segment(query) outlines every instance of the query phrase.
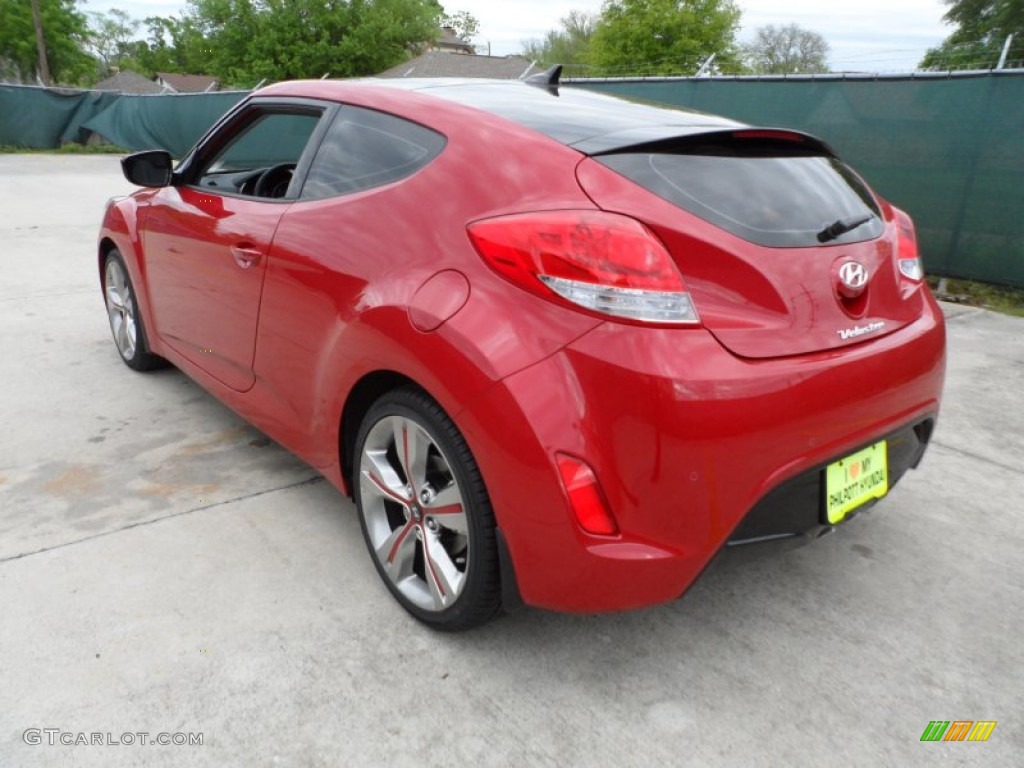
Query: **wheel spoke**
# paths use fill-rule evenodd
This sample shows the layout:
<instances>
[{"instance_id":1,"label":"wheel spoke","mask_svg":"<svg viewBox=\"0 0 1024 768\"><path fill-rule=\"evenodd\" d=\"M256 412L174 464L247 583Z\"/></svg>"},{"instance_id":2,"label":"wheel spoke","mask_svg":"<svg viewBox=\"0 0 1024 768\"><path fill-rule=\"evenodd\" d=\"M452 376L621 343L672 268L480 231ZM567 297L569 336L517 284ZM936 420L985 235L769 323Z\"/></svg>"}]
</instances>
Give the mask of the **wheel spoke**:
<instances>
[{"instance_id":1,"label":"wheel spoke","mask_svg":"<svg viewBox=\"0 0 1024 768\"><path fill-rule=\"evenodd\" d=\"M132 358L134 351L134 342L129 328L130 324L130 320L125 315L121 320L116 332L116 342L119 349L126 358Z\"/></svg>"},{"instance_id":2,"label":"wheel spoke","mask_svg":"<svg viewBox=\"0 0 1024 768\"><path fill-rule=\"evenodd\" d=\"M123 270L118 262L112 261L108 270L109 282L118 295L122 297L125 295L126 279Z\"/></svg>"},{"instance_id":3,"label":"wheel spoke","mask_svg":"<svg viewBox=\"0 0 1024 768\"><path fill-rule=\"evenodd\" d=\"M414 521L409 521L405 525L395 529L376 549L377 556L388 571L393 581L397 582L409 575L412 571L417 543L416 537L413 533L416 527Z\"/></svg>"},{"instance_id":4,"label":"wheel spoke","mask_svg":"<svg viewBox=\"0 0 1024 768\"><path fill-rule=\"evenodd\" d=\"M417 497L425 482L426 476L426 463L431 440L413 421L396 418L393 422L395 445L406 477L412 487L413 496Z\"/></svg>"},{"instance_id":5,"label":"wheel spoke","mask_svg":"<svg viewBox=\"0 0 1024 768\"><path fill-rule=\"evenodd\" d=\"M388 460L385 451L368 451L364 453L362 474L369 482L372 489L379 495L401 504L407 507L411 500L407 494L405 486L401 479Z\"/></svg>"},{"instance_id":6,"label":"wheel spoke","mask_svg":"<svg viewBox=\"0 0 1024 768\"><path fill-rule=\"evenodd\" d=\"M110 307L119 311L123 311L124 305L121 293L117 289L117 288L109 283L113 282L108 280L106 292L108 303Z\"/></svg>"},{"instance_id":7,"label":"wheel spoke","mask_svg":"<svg viewBox=\"0 0 1024 768\"><path fill-rule=\"evenodd\" d=\"M444 608L457 596L463 575L455 566L435 533L424 530L423 550L426 567L426 581L436 609Z\"/></svg>"}]
</instances>

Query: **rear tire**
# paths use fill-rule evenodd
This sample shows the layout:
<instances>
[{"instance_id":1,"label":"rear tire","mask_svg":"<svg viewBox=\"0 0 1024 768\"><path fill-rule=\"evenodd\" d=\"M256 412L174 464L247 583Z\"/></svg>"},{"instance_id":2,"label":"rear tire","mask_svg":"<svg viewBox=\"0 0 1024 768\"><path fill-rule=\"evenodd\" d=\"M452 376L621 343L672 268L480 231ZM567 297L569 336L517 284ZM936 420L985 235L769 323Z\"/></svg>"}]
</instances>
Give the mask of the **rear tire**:
<instances>
[{"instance_id":1,"label":"rear tire","mask_svg":"<svg viewBox=\"0 0 1024 768\"><path fill-rule=\"evenodd\" d=\"M142 318L139 312L134 289L122 256L115 248L107 254L104 261L104 294L108 317L115 344L125 364L137 371L144 371L166 366L166 361L150 352Z\"/></svg>"},{"instance_id":2,"label":"rear tire","mask_svg":"<svg viewBox=\"0 0 1024 768\"><path fill-rule=\"evenodd\" d=\"M494 617L501 609L499 565L493 511L479 470L465 440L454 423L435 401L418 389L400 388L382 396L369 408L357 435L352 485L363 534L378 573L399 603L416 618L438 630L455 631L479 626Z\"/></svg>"}]
</instances>

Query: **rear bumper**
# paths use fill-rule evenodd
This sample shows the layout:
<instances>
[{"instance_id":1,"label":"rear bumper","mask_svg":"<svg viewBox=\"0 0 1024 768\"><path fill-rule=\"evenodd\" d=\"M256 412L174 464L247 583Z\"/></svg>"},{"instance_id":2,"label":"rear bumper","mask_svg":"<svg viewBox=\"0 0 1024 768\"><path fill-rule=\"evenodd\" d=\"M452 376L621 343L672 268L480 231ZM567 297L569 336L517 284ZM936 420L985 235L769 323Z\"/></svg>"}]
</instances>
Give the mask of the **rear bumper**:
<instances>
[{"instance_id":1,"label":"rear bumper","mask_svg":"<svg viewBox=\"0 0 1024 768\"><path fill-rule=\"evenodd\" d=\"M727 541L727 546L731 547L777 540L803 539L807 541L815 539L837 527L823 521L822 509L825 490L825 470L828 462L781 483L766 494L741 521ZM916 468L924 454L934 428L935 419L930 417L883 436L887 444L887 461L890 490L908 470ZM870 508L878 500L872 500L850 513L848 519Z\"/></svg>"},{"instance_id":2,"label":"rear bumper","mask_svg":"<svg viewBox=\"0 0 1024 768\"><path fill-rule=\"evenodd\" d=\"M883 437L915 434L914 456L889 456L904 470L919 460L938 409L944 373L945 333L940 311L931 301L920 320L883 338L830 353L757 361L735 358L704 330L640 328L607 322L543 361L505 379L458 416L480 466L515 567L520 594L526 604L574 612L618 610L664 602L682 594L726 542L814 534L816 512L806 510L793 521L780 512L790 494L821 493L812 487L823 466ZM559 481L553 458L558 451L582 457L595 471L621 530L615 537L586 535L576 524Z\"/></svg>"}]
</instances>

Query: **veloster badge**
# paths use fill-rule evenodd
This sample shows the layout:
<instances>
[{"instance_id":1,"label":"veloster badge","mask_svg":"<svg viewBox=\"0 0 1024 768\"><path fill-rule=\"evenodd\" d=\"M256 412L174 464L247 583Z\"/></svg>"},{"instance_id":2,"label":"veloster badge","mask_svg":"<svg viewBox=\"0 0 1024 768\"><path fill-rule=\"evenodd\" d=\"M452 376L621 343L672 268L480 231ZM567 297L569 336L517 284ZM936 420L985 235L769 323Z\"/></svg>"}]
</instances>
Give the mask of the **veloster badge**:
<instances>
[{"instance_id":1,"label":"veloster badge","mask_svg":"<svg viewBox=\"0 0 1024 768\"><path fill-rule=\"evenodd\" d=\"M884 321L876 321L864 326L854 326L853 328L843 329L837 331L842 340L848 340L872 333L875 333L884 329L886 324Z\"/></svg>"}]
</instances>

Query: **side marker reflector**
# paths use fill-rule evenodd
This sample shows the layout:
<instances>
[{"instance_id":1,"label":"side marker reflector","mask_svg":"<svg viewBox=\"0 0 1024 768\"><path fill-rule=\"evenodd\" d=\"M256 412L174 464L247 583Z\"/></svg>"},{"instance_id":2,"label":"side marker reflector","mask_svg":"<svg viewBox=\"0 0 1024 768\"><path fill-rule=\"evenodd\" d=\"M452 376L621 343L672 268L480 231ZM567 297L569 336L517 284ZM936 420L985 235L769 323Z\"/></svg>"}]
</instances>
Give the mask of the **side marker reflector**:
<instances>
[{"instance_id":1,"label":"side marker reflector","mask_svg":"<svg viewBox=\"0 0 1024 768\"><path fill-rule=\"evenodd\" d=\"M618 529L593 470L583 461L571 456L559 453L556 457L561 480L569 498L570 505L578 523L585 532L597 535L614 535L618 533Z\"/></svg>"}]
</instances>

